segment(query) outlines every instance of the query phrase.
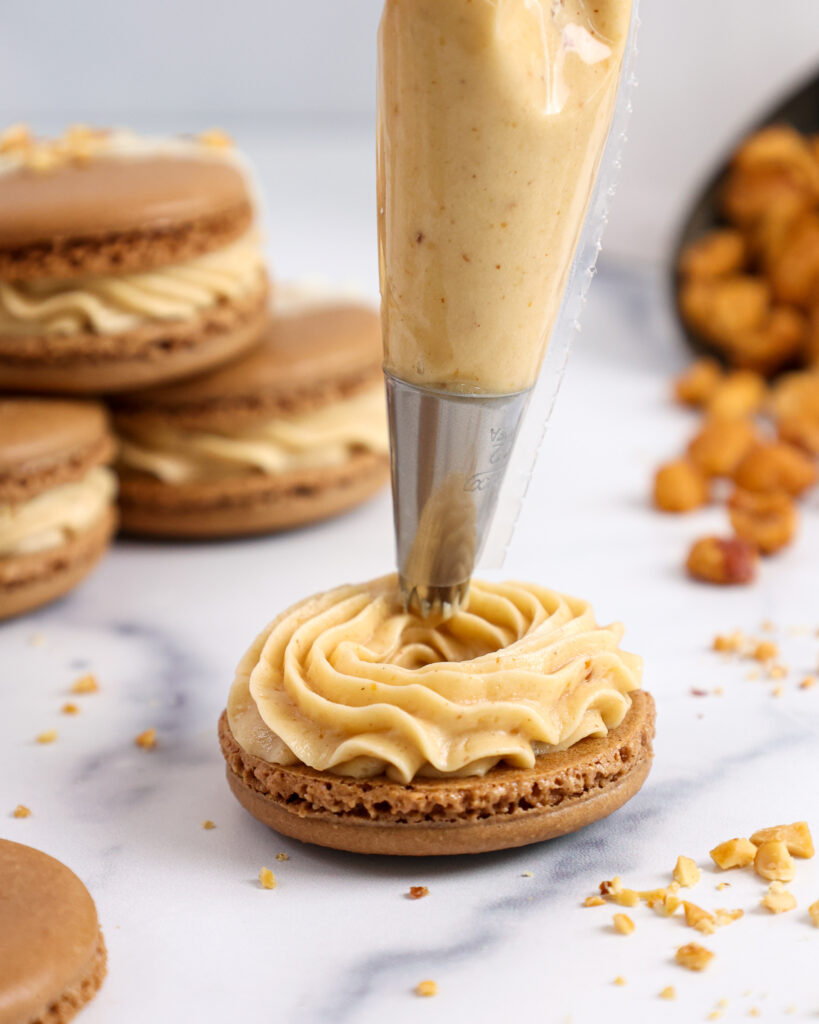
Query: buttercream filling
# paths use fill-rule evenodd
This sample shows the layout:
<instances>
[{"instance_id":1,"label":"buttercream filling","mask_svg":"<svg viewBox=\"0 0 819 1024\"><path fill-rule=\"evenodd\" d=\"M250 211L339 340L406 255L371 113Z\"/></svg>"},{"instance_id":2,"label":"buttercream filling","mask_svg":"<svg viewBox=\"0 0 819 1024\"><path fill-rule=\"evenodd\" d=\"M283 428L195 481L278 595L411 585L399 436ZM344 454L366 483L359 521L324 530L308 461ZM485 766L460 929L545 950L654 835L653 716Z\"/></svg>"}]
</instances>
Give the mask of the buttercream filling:
<instances>
[{"instance_id":1,"label":"buttercream filling","mask_svg":"<svg viewBox=\"0 0 819 1024\"><path fill-rule=\"evenodd\" d=\"M120 468L144 472L170 485L253 474L275 475L306 468L325 467L344 464L357 449L385 454L389 451L384 390L380 384L349 398L291 417L278 416L239 430L219 433L176 429L166 425L129 425L123 428L119 457Z\"/></svg>"},{"instance_id":2,"label":"buttercream filling","mask_svg":"<svg viewBox=\"0 0 819 1024\"><path fill-rule=\"evenodd\" d=\"M361 779L382 774L405 784L421 776L482 776L500 762L519 768L532 768L539 753L567 748L588 736L604 736L621 723L631 705L630 693L641 686L642 659L620 649L622 625L599 626L588 603L532 584L472 582L467 604L448 621L436 625L403 610L395 575L356 586L346 586L311 598L286 611L262 632L240 662L228 701L228 720L235 739L245 751L272 764L301 765Z\"/></svg>"},{"instance_id":3,"label":"buttercream filling","mask_svg":"<svg viewBox=\"0 0 819 1024\"><path fill-rule=\"evenodd\" d=\"M93 468L80 480L49 489L26 501L13 504L0 504L0 557L28 554L56 547L94 525L111 505L116 493L116 476L108 467L98 466Z\"/></svg>"},{"instance_id":4,"label":"buttercream filling","mask_svg":"<svg viewBox=\"0 0 819 1024\"><path fill-rule=\"evenodd\" d=\"M257 234L252 231L226 247L183 262L140 273L86 277L64 281L40 280L21 282L0 282L0 335L58 334L69 335L87 331L103 334L116 334L155 322L186 320L224 300L236 300L262 287L264 280L264 262Z\"/></svg>"}]
</instances>

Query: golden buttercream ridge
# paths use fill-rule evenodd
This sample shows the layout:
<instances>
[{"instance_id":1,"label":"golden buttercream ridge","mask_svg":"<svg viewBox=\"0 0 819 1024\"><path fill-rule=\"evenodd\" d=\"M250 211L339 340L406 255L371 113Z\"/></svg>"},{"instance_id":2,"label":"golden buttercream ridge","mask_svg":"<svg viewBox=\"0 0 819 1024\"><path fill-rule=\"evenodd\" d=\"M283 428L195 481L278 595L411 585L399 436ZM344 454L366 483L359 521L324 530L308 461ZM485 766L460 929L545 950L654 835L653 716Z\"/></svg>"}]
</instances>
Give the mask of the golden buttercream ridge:
<instances>
[{"instance_id":1,"label":"golden buttercream ridge","mask_svg":"<svg viewBox=\"0 0 819 1024\"><path fill-rule=\"evenodd\" d=\"M533 584L472 582L467 602L452 618L436 626L403 609L395 574L365 584L345 586L307 599L283 613L261 633L240 662L228 701L228 720L235 739L249 753L273 764L301 764L342 775L364 778L383 774L406 785L416 776L481 776L500 762L519 768L531 768L539 754L568 747L588 736L604 736L619 725L631 706L630 693L641 686L642 659L620 649L622 625L599 626L588 603Z\"/></svg>"}]
</instances>

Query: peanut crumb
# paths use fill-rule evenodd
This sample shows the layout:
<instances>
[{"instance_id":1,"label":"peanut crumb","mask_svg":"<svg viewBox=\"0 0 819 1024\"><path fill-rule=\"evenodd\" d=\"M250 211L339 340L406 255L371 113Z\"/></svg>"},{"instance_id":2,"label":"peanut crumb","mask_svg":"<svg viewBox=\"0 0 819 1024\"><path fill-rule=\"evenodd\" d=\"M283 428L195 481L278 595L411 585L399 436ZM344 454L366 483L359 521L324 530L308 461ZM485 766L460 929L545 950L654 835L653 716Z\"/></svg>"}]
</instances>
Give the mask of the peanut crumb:
<instances>
[{"instance_id":1,"label":"peanut crumb","mask_svg":"<svg viewBox=\"0 0 819 1024\"><path fill-rule=\"evenodd\" d=\"M77 695L96 693L100 688L96 677L92 674L87 674L78 678L71 687L70 693Z\"/></svg>"},{"instance_id":2,"label":"peanut crumb","mask_svg":"<svg viewBox=\"0 0 819 1024\"><path fill-rule=\"evenodd\" d=\"M773 913L777 914L789 911L795 909L797 905L796 900L792 893L785 888L782 882L774 881L769 887L765 895L761 901L761 905Z\"/></svg>"},{"instance_id":3,"label":"peanut crumb","mask_svg":"<svg viewBox=\"0 0 819 1024\"><path fill-rule=\"evenodd\" d=\"M741 909L729 910L722 908L715 911L715 919L718 927L723 927L740 919L744 916L744 911Z\"/></svg>"},{"instance_id":4,"label":"peanut crumb","mask_svg":"<svg viewBox=\"0 0 819 1024\"><path fill-rule=\"evenodd\" d=\"M407 894L407 899L416 900L426 897L429 893L427 886L411 886Z\"/></svg>"},{"instance_id":5,"label":"peanut crumb","mask_svg":"<svg viewBox=\"0 0 819 1024\"><path fill-rule=\"evenodd\" d=\"M689 943L679 948L675 955L675 959L678 964L692 971L703 971L714 957L714 953L695 943Z\"/></svg>"},{"instance_id":6,"label":"peanut crumb","mask_svg":"<svg viewBox=\"0 0 819 1024\"><path fill-rule=\"evenodd\" d=\"M661 990L659 994L659 998L666 1000L674 1000L676 997L676 991L674 987L669 985L665 987Z\"/></svg>"},{"instance_id":7,"label":"peanut crumb","mask_svg":"<svg viewBox=\"0 0 819 1024\"><path fill-rule=\"evenodd\" d=\"M722 891L726 888L730 887L731 883L725 882L719 882L716 886L717 891Z\"/></svg>"},{"instance_id":8,"label":"peanut crumb","mask_svg":"<svg viewBox=\"0 0 819 1024\"><path fill-rule=\"evenodd\" d=\"M774 664L769 671L769 678L778 680L786 678L788 674L788 669L785 665L779 664Z\"/></svg>"},{"instance_id":9,"label":"peanut crumb","mask_svg":"<svg viewBox=\"0 0 819 1024\"><path fill-rule=\"evenodd\" d=\"M601 882L599 886L600 893L604 896L613 895L621 892L623 887L620 876L615 876L610 880Z\"/></svg>"},{"instance_id":10,"label":"peanut crumb","mask_svg":"<svg viewBox=\"0 0 819 1024\"><path fill-rule=\"evenodd\" d=\"M433 997L437 995L439 990L436 982L432 980L423 980L416 986L415 993L420 997Z\"/></svg>"},{"instance_id":11,"label":"peanut crumb","mask_svg":"<svg viewBox=\"0 0 819 1024\"><path fill-rule=\"evenodd\" d=\"M635 930L635 925L631 918L627 914L618 913L613 916L613 926L618 933L624 935L631 935Z\"/></svg>"},{"instance_id":12,"label":"peanut crumb","mask_svg":"<svg viewBox=\"0 0 819 1024\"><path fill-rule=\"evenodd\" d=\"M30 809L26 806L21 804L18 804L12 813L13 818L24 819L30 817L32 813Z\"/></svg>"},{"instance_id":13,"label":"peanut crumb","mask_svg":"<svg viewBox=\"0 0 819 1024\"><path fill-rule=\"evenodd\" d=\"M778 646L774 643L770 641L762 641L757 644L753 650L751 656L755 660L762 662L767 662L772 661L778 656L779 652Z\"/></svg>"},{"instance_id":14,"label":"peanut crumb","mask_svg":"<svg viewBox=\"0 0 819 1024\"><path fill-rule=\"evenodd\" d=\"M749 866L755 859L757 852L756 846L746 838L733 838L718 845L710 851L710 855L719 868L726 870Z\"/></svg>"},{"instance_id":15,"label":"peanut crumb","mask_svg":"<svg viewBox=\"0 0 819 1024\"><path fill-rule=\"evenodd\" d=\"M212 830L216 828L215 823L209 819L202 822L202 826L201 827L205 830Z\"/></svg>"},{"instance_id":16,"label":"peanut crumb","mask_svg":"<svg viewBox=\"0 0 819 1024\"><path fill-rule=\"evenodd\" d=\"M615 986L622 987L627 984L627 980L622 976L618 975L614 980L613 983Z\"/></svg>"},{"instance_id":17,"label":"peanut crumb","mask_svg":"<svg viewBox=\"0 0 819 1024\"><path fill-rule=\"evenodd\" d=\"M784 694L784 688L781 686L779 686L774 688L771 692L771 696L775 698L781 698Z\"/></svg>"},{"instance_id":18,"label":"peanut crumb","mask_svg":"<svg viewBox=\"0 0 819 1024\"><path fill-rule=\"evenodd\" d=\"M785 825L780 825L758 830L751 837L751 842L758 846L768 841L777 840L784 842L790 854L797 857L809 859L814 856L815 850L809 826L805 820Z\"/></svg>"},{"instance_id":19,"label":"peanut crumb","mask_svg":"<svg viewBox=\"0 0 819 1024\"><path fill-rule=\"evenodd\" d=\"M258 875L260 886L266 890L272 890L276 888L277 882L274 874L268 867L262 867Z\"/></svg>"},{"instance_id":20,"label":"peanut crumb","mask_svg":"<svg viewBox=\"0 0 819 1024\"><path fill-rule=\"evenodd\" d=\"M138 735L135 739L135 744L141 748L147 750L152 750L157 746L156 728L149 728Z\"/></svg>"},{"instance_id":21,"label":"peanut crumb","mask_svg":"<svg viewBox=\"0 0 819 1024\"><path fill-rule=\"evenodd\" d=\"M721 1019L723 1015L721 1010L715 1009L709 1013L706 1019L710 1021L717 1021Z\"/></svg>"},{"instance_id":22,"label":"peanut crumb","mask_svg":"<svg viewBox=\"0 0 819 1024\"><path fill-rule=\"evenodd\" d=\"M810 917L813 925L819 929L819 899L812 904L808 908Z\"/></svg>"},{"instance_id":23,"label":"peanut crumb","mask_svg":"<svg viewBox=\"0 0 819 1024\"><path fill-rule=\"evenodd\" d=\"M284 852L278 852L275 857L276 861L280 862L289 861L289 855Z\"/></svg>"},{"instance_id":24,"label":"peanut crumb","mask_svg":"<svg viewBox=\"0 0 819 1024\"><path fill-rule=\"evenodd\" d=\"M724 998L719 999L716 1005L717 1008L721 1009L725 1009L729 1006L728 999L723 997Z\"/></svg>"},{"instance_id":25,"label":"peanut crumb","mask_svg":"<svg viewBox=\"0 0 819 1024\"><path fill-rule=\"evenodd\" d=\"M754 1018L758 1018L761 1016L761 1012L758 1008L754 1007L748 1011L748 1016Z\"/></svg>"},{"instance_id":26,"label":"peanut crumb","mask_svg":"<svg viewBox=\"0 0 819 1024\"><path fill-rule=\"evenodd\" d=\"M612 896L613 900L617 905L629 907L633 907L638 905L640 901L640 897L637 891L629 889L623 889Z\"/></svg>"},{"instance_id":27,"label":"peanut crumb","mask_svg":"<svg viewBox=\"0 0 819 1024\"><path fill-rule=\"evenodd\" d=\"M694 904L687 901L683 901L683 905L686 924L704 934L709 935L714 933L717 927L716 920L713 914Z\"/></svg>"},{"instance_id":28,"label":"peanut crumb","mask_svg":"<svg viewBox=\"0 0 819 1024\"><path fill-rule=\"evenodd\" d=\"M800 689L805 690L812 688L816 685L816 679L809 676L800 681L799 686Z\"/></svg>"},{"instance_id":29,"label":"peanut crumb","mask_svg":"<svg viewBox=\"0 0 819 1024\"><path fill-rule=\"evenodd\" d=\"M715 651L731 653L739 652L742 648L745 642L745 638L742 632L737 630L730 634L719 634L714 638L713 647Z\"/></svg>"},{"instance_id":30,"label":"peanut crumb","mask_svg":"<svg viewBox=\"0 0 819 1024\"><path fill-rule=\"evenodd\" d=\"M585 899L583 903L583 907L594 907L601 906L605 905L606 901L602 897L596 896L590 896Z\"/></svg>"},{"instance_id":31,"label":"peanut crumb","mask_svg":"<svg viewBox=\"0 0 819 1024\"><path fill-rule=\"evenodd\" d=\"M79 706L75 704L71 703L65 703L61 709L62 713L68 715L75 715L79 714L80 710Z\"/></svg>"},{"instance_id":32,"label":"peanut crumb","mask_svg":"<svg viewBox=\"0 0 819 1024\"><path fill-rule=\"evenodd\" d=\"M769 881L777 881L784 882L791 881L795 875L795 865L787 846L782 839L763 841L757 851L754 861L754 869L759 876Z\"/></svg>"},{"instance_id":33,"label":"peanut crumb","mask_svg":"<svg viewBox=\"0 0 819 1024\"><path fill-rule=\"evenodd\" d=\"M700 881L701 875L700 870L694 860L686 856L679 855L673 873L673 879L683 887L693 887Z\"/></svg>"},{"instance_id":34,"label":"peanut crumb","mask_svg":"<svg viewBox=\"0 0 819 1024\"><path fill-rule=\"evenodd\" d=\"M40 744L50 744L56 741L58 737L57 729L50 729L41 733L36 736L36 742Z\"/></svg>"}]
</instances>

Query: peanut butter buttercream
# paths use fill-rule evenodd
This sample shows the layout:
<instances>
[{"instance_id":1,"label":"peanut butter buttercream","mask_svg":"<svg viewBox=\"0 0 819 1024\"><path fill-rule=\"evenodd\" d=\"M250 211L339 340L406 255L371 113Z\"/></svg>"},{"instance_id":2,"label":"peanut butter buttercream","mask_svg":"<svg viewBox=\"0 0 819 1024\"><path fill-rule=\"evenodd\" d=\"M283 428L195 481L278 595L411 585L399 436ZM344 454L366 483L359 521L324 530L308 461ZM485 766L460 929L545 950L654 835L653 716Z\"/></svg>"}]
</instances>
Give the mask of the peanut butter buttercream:
<instances>
[{"instance_id":1,"label":"peanut butter buttercream","mask_svg":"<svg viewBox=\"0 0 819 1024\"><path fill-rule=\"evenodd\" d=\"M180 263L137 273L94 276L70 280L0 281L0 335L67 334L90 331L102 334L116 334L158 321L186 320L222 300L233 300L263 287L265 279L264 263L256 233L250 232L230 245Z\"/></svg>"},{"instance_id":2,"label":"peanut butter buttercream","mask_svg":"<svg viewBox=\"0 0 819 1024\"><path fill-rule=\"evenodd\" d=\"M491 584L473 581L467 604L447 622L435 625L403 610L395 575L356 586L346 586L311 598L286 611L261 633L239 664L228 702L228 720L234 738L247 753L277 765L299 764L361 779L383 774L406 785L416 776L482 776L500 762L514 767L531 768L540 754L569 747L587 736L604 736L621 723L631 704L629 693L640 687L642 659L621 650L622 625L598 626L588 603L532 584L516 583Z\"/></svg>"},{"instance_id":3,"label":"peanut butter buttercream","mask_svg":"<svg viewBox=\"0 0 819 1024\"><path fill-rule=\"evenodd\" d=\"M298 415L278 416L236 430L215 432L176 429L166 424L135 423L124 426L120 449L120 467L140 471L171 485L261 472L272 475L300 469L339 465L347 461L353 451L360 450L386 454L389 448L383 388L379 384L353 396Z\"/></svg>"},{"instance_id":4,"label":"peanut butter buttercream","mask_svg":"<svg viewBox=\"0 0 819 1024\"><path fill-rule=\"evenodd\" d=\"M15 503L0 503L0 557L23 555L56 547L97 523L105 514L114 498L116 490L116 478L111 470L103 466L95 466L80 480L51 488L26 501Z\"/></svg>"}]
</instances>

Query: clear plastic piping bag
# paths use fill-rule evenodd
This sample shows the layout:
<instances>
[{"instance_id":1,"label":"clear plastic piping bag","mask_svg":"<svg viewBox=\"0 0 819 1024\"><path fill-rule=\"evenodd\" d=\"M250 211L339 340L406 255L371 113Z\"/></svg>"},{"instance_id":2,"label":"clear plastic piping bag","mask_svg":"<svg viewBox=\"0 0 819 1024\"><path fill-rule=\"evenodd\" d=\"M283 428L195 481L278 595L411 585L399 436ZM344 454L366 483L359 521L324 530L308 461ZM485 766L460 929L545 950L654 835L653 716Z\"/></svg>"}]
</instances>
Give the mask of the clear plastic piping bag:
<instances>
[{"instance_id":1,"label":"clear plastic piping bag","mask_svg":"<svg viewBox=\"0 0 819 1024\"><path fill-rule=\"evenodd\" d=\"M608 138L601 161L597 181L589 206L558 315L514 450L511 455L491 527L479 563L485 569L501 569L512 537L559 390L575 336L579 333L581 316L595 271L608 218L609 205L619 180L622 154L631 113L633 95L637 80L634 69L639 25L639 0L634 0L628 39L626 44L615 110Z\"/></svg>"}]
</instances>

